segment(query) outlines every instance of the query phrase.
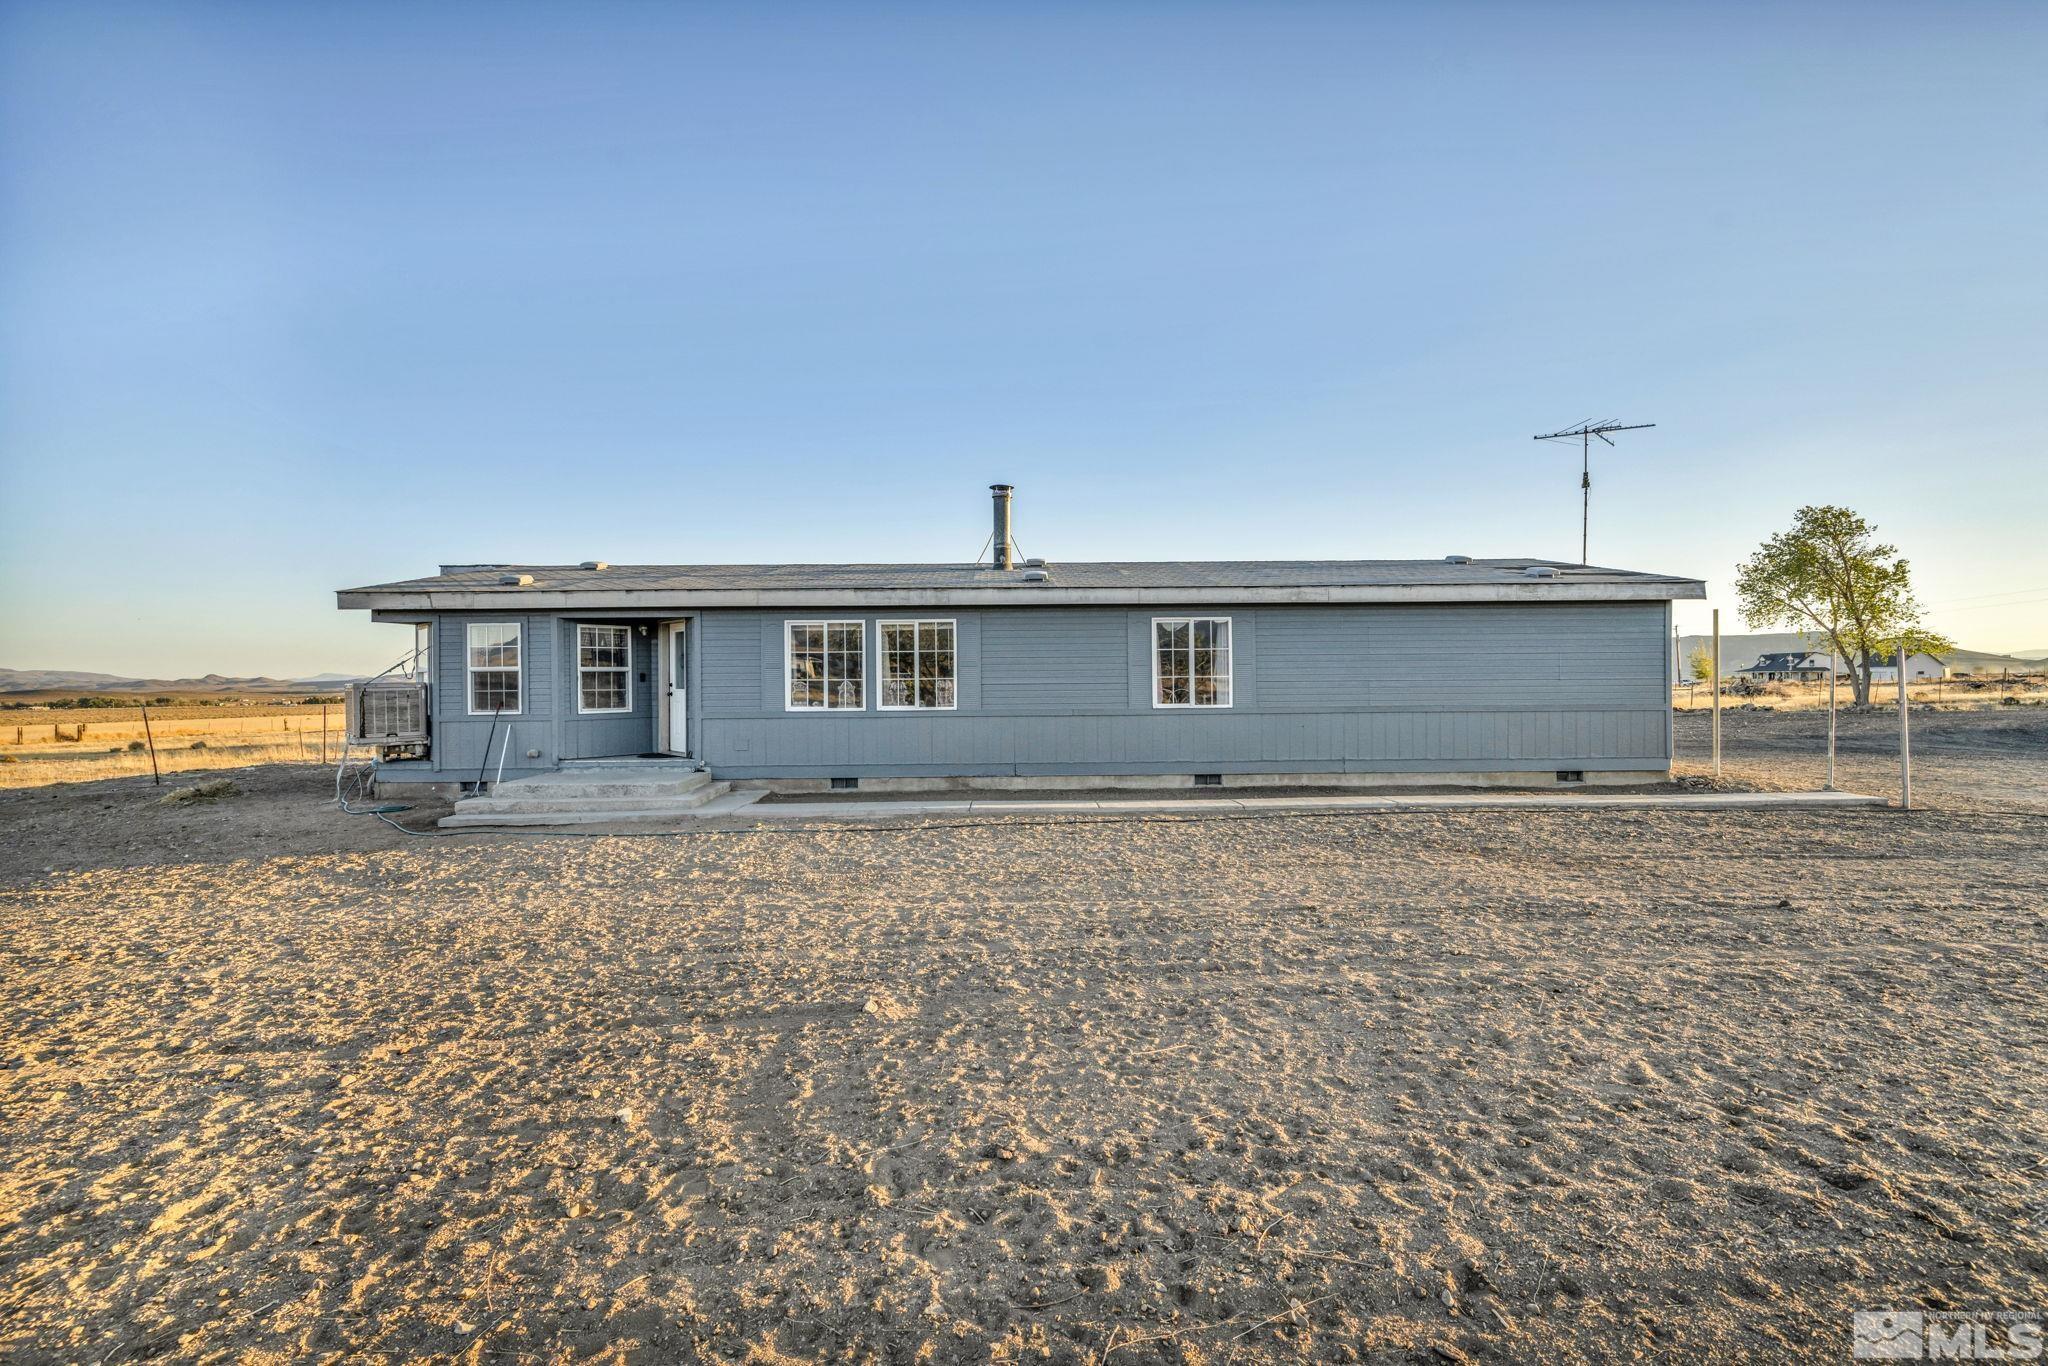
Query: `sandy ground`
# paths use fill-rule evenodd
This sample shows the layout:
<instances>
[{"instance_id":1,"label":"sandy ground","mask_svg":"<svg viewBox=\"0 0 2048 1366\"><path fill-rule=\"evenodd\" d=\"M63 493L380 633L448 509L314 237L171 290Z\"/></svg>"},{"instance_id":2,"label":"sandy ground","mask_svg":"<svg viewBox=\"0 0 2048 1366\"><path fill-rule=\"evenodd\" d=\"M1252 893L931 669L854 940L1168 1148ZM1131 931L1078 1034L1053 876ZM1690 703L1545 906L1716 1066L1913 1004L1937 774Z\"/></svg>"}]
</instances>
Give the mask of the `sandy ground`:
<instances>
[{"instance_id":1,"label":"sandy ground","mask_svg":"<svg viewBox=\"0 0 2048 1366\"><path fill-rule=\"evenodd\" d=\"M304 769L251 770L220 804L166 809L133 780L1 793L0 1357L18 1361L177 1359L956 1361L1843 1359L1855 1308L2034 1308L2048 1302L2048 713L1931 715L1922 729L1917 811L1472 813L917 821L614 835L417 838L333 811ZM1809 718L1738 712L1727 718L1731 776L1791 786L1810 768ZM1856 718L1843 783L1889 782L1881 718Z\"/></svg>"}]
</instances>

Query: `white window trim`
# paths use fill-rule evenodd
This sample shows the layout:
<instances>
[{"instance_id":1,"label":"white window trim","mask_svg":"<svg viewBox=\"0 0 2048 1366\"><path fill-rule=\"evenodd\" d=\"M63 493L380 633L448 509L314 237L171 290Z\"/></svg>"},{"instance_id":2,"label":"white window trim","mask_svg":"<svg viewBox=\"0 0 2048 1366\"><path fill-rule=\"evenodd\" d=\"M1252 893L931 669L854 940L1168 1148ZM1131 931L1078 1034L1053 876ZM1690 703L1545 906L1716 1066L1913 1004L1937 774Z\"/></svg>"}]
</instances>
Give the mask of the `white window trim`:
<instances>
[{"instance_id":1,"label":"white window trim","mask_svg":"<svg viewBox=\"0 0 2048 1366\"><path fill-rule=\"evenodd\" d=\"M1236 699L1234 672L1237 651L1233 619L1227 615L1191 614L1190 615L1153 617L1148 635L1148 648L1151 660L1151 698L1154 709L1211 711L1233 709ZM1188 623L1190 627L1190 664L1192 669L1192 623L1196 621L1222 622L1230 627L1229 668L1220 676L1228 686L1230 700L1222 703L1200 703L1193 700L1192 673L1190 677L1190 702L1178 703L1161 701L1161 680L1157 634L1158 626L1163 623Z\"/></svg>"},{"instance_id":2,"label":"white window trim","mask_svg":"<svg viewBox=\"0 0 2048 1366\"><path fill-rule=\"evenodd\" d=\"M523 622L510 622L484 620L465 622L464 651L465 704L468 716L522 716L526 691L524 684L525 659ZM510 669L499 666L477 666L473 664L471 634L477 627L498 627L508 625L514 629L518 653L518 663ZM475 709L474 674L513 672L518 680L519 708L498 711Z\"/></svg>"},{"instance_id":3,"label":"white window trim","mask_svg":"<svg viewBox=\"0 0 2048 1366\"><path fill-rule=\"evenodd\" d=\"M633 712L633 635L631 627L615 623L577 622L575 643L576 705L578 715L624 715ZM622 630L626 631L625 706L615 708L586 708L583 704L582 682L585 672L616 672L611 667L586 667L581 662L581 631L587 627L609 630Z\"/></svg>"},{"instance_id":4,"label":"white window trim","mask_svg":"<svg viewBox=\"0 0 2048 1366\"><path fill-rule=\"evenodd\" d=\"M785 712L801 714L851 713L867 711L875 682L869 665L870 657L866 618L796 618L784 620L782 700ZM816 707L795 705L791 700L792 686L795 680L791 668L794 628L816 626L826 629L829 643L829 628L835 626L853 626L859 628L861 635L862 681L862 701L859 707L832 705L828 691L826 704Z\"/></svg>"},{"instance_id":5,"label":"white window trim","mask_svg":"<svg viewBox=\"0 0 2048 1366\"><path fill-rule=\"evenodd\" d=\"M876 620L876 709L884 711L953 711L958 709L958 641L957 618L890 618ZM911 626L913 631L925 624L944 625L952 631L954 664L954 700L951 704L926 706L916 703L891 705L884 701L888 679L886 671L888 654L885 641L886 628L893 626ZM917 680L911 680L913 698ZM917 651L921 658L921 646Z\"/></svg>"}]
</instances>

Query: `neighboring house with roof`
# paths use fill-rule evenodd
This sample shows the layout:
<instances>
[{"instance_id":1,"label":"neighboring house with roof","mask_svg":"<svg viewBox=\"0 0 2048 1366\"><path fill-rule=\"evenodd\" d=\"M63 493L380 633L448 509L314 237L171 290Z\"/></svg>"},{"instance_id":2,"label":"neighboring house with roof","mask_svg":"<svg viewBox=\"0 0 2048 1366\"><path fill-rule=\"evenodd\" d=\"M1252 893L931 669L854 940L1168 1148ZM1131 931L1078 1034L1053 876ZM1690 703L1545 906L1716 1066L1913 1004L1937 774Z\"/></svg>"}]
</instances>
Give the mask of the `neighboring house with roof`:
<instances>
[{"instance_id":1,"label":"neighboring house with roof","mask_svg":"<svg viewBox=\"0 0 2048 1366\"><path fill-rule=\"evenodd\" d=\"M1737 676L1758 682L1809 681L1824 680L1833 672L1840 672L1834 655L1829 651L1764 653L1752 666L1736 671Z\"/></svg>"},{"instance_id":2,"label":"neighboring house with roof","mask_svg":"<svg viewBox=\"0 0 2048 1366\"><path fill-rule=\"evenodd\" d=\"M417 744L386 747L378 784L475 782L480 774L523 778L587 759L650 756L686 757L724 780L822 787L922 779L1142 782L1371 781L1543 782L1660 780L1670 771L1671 601L1704 597L1700 580L1518 558L1403 561L1046 562L1014 558L1007 486L996 485L991 564L445 566L438 575L340 591L338 606L417 628L424 715Z\"/></svg>"},{"instance_id":3,"label":"neighboring house with roof","mask_svg":"<svg viewBox=\"0 0 2048 1366\"><path fill-rule=\"evenodd\" d=\"M1907 682L1939 679L1947 677L1949 671L1945 663L1934 655L1922 652L1910 652L1907 656ZM1870 674L1873 683L1898 683L1898 650L1872 657Z\"/></svg>"}]
</instances>

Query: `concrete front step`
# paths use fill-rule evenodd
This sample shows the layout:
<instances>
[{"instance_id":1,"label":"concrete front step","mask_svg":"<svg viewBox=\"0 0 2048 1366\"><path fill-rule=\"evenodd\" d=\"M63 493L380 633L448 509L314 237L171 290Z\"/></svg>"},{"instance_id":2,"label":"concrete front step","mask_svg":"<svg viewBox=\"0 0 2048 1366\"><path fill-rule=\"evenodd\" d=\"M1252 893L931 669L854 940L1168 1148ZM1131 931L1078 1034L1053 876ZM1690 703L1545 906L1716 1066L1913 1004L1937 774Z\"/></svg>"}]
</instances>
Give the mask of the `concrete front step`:
<instances>
[{"instance_id":1,"label":"concrete front step","mask_svg":"<svg viewBox=\"0 0 2048 1366\"><path fill-rule=\"evenodd\" d=\"M584 764L497 785L492 792L459 800L452 814L439 822L444 827L563 825L608 821L661 819L686 816L728 791L728 784L714 781L709 773L692 764L652 762L609 765Z\"/></svg>"},{"instance_id":2,"label":"concrete front step","mask_svg":"<svg viewBox=\"0 0 2048 1366\"><path fill-rule=\"evenodd\" d=\"M550 802L576 802L607 799L663 799L683 797L708 787L713 781L709 773L698 769L682 769L665 765L645 770L564 770L498 784L492 797L542 800Z\"/></svg>"},{"instance_id":3,"label":"concrete front step","mask_svg":"<svg viewBox=\"0 0 2048 1366\"><path fill-rule=\"evenodd\" d=\"M465 798L456 803L455 814L536 814L592 811L596 812L653 809L683 811L700 806L729 791L729 785L715 782L701 785L683 794L637 794L629 796L581 798L542 797L512 792L510 783L499 794Z\"/></svg>"},{"instance_id":4,"label":"concrete front step","mask_svg":"<svg viewBox=\"0 0 2048 1366\"><path fill-rule=\"evenodd\" d=\"M699 816L700 802L638 808L593 810L583 809L552 812L513 812L455 813L441 819L438 824L441 828L546 827L689 819Z\"/></svg>"}]
</instances>

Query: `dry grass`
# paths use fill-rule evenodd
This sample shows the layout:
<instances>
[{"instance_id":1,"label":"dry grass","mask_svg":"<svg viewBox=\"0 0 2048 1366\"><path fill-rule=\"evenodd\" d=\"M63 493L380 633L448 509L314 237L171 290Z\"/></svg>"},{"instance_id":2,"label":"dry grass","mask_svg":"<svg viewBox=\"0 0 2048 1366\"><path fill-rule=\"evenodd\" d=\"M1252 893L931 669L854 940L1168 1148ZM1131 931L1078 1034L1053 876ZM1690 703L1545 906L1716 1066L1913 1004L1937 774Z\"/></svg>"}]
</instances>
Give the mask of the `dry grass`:
<instances>
[{"instance_id":1,"label":"dry grass","mask_svg":"<svg viewBox=\"0 0 2048 1366\"><path fill-rule=\"evenodd\" d=\"M2037 676L2002 684L1997 679L1985 680L1983 687L1970 686L1975 680L1951 679L1908 683L1909 700L1916 706L1933 705L1946 709L1969 710L2000 707L2006 697L2033 704L2048 703L2048 682ZM1737 694L1724 683L1723 706L1762 706L1780 710L1824 710L1829 703L1826 683L1784 683L1757 684L1754 691ZM1674 707L1679 710L1711 710L1711 688L1705 683L1673 689ZM1873 684L1873 705L1896 706L1896 684ZM1846 679L1837 684L1836 707L1847 709L1854 701L1853 691Z\"/></svg>"},{"instance_id":2,"label":"dry grass","mask_svg":"<svg viewBox=\"0 0 2048 1366\"><path fill-rule=\"evenodd\" d=\"M49 748L0 749L0 766L0 789L36 787L52 784L94 782L103 779L151 775L152 769L148 752L127 750L125 743L118 749L99 749L88 730L88 743L53 750ZM206 741L206 748L192 749L190 739L180 738L167 747L160 740L157 752L158 771L166 775L237 768L266 764L288 764L321 767L319 734L296 732L282 735L267 731L251 735L230 730ZM329 736L329 763L336 756L336 738Z\"/></svg>"},{"instance_id":3,"label":"dry grass","mask_svg":"<svg viewBox=\"0 0 2048 1366\"><path fill-rule=\"evenodd\" d=\"M0 713L0 789L101 780L153 772L147 747L154 740L157 772L172 774L276 763L320 763L337 758L345 727L345 710L340 704L300 705L287 702L259 701L225 706L177 705L150 707L146 724L140 707L73 709L38 708Z\"/></svg>"},{"instance_id":4,"label":"dry grass","mask_svg":"<svg viewBox=\"0 0 2048 1366\"><path fill-rule=\"evenodd\" d=\"M193 738L319 735L324 727L321 707L151 708L146 727L140 710L84 709L73 711L0 713L0 751L28 752L70 747L76 744L101 747L154 734L161 741ZM343 729L344 709L338 704L327 707L326 728L331 735ZM83 726L83 739L70 740Z\"/></svg>"}]
</instances>

